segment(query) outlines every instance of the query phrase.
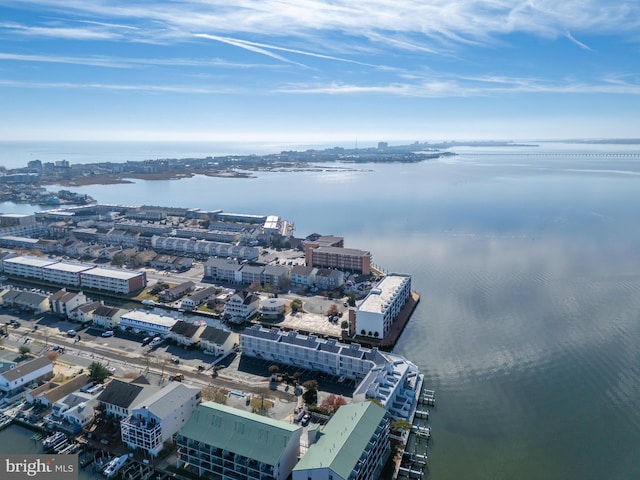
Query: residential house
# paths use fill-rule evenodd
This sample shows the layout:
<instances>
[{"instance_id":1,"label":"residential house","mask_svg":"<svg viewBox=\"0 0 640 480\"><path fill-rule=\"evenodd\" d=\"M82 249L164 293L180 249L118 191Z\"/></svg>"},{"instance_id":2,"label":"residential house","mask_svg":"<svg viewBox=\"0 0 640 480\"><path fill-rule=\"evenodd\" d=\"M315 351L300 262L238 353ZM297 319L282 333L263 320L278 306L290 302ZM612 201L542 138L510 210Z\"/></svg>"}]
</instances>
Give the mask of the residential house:
<instances>
[{"instance_id":1,"label":"residential house","mask_svg":"<svg viewBox=\"0 0 640 480\"><path fill-rule=\"evenodd\" d=\"M263 269L261 280L264 285L269 285L275 289L287 289L289 285L290 269L287 267L279 265L268 265Z\"/></svg>"},{"instance_id":2,"label":"residential house","mask_svg":"<svg viewBox=\"0 0 640 480\"><path fill-rule=\"evenodd\" d=\"M76 391L85 386L89 380L88 374L84 373L76 376L61 383L56 382L52 380L36 388L29 391L25 396L25 400L29 403L37 403L46 407L50 406L67 395Z\"/></svg>"},{"instance_id":3,"label":"residential house","mask_svg":"<svg viewBox=\"0 0 640 480\"><path fill-rule=\"evenodd\" d=\"M311 288L315 283L315 276L318 269L316 267L303 265L295 265L292 269L290 275L290 279L291 285L299 287L306 287Z\"/></svg>"},{"instance_id":4,"label":"residential house","mask_svg":"<svg viewBox=\"0 0 640 480\"><path fill-rule=\"evenodd\" d=\"M93 322L93 313L104 304L100 301L95 301L80 306L75 309L70 313L69 318L70 318L83 324L87 324Z\"/></svg>"},{"instance_id":5,"label":"residential house","mask_svg":"<svg viewBox=\"0 0 640 480\"><path fill-rule=\"evenodd\" d=\"M46 312L50 310L49 296L45 294L20 290L10 289L2 292L0 299L0 304L11 306L18 309L40 313Z\"/></svg>"},{"instance_id":6,"label":"residential house","mask_svg":"<svg viewBox=\"0 0 640 480\"><path fill-rule=\"evenodd\" d=\"M186 310L192 310L196 308L200 305L208 301L208 299L216 294L216 287L205 287L204 289L198 290L185 299L181 303L181 307Z\"/></svg>"},{"instance_id":7,"label":"residential house","mask_svg":"<svg viewBox=\"0 0 640 480\"><path fill-rule=\"evenodd\" d=\"M207 326L200 335L200 347L204 353L219 356L223 356L228 354L239 345L239 334L212 326Z\"/></svg>"},{"instance_id":8,"label":"residential house","mask_svg":"<svg viewBox=\"0 0 640 480\"><path fill-rule=\"evenodd\" d=\"M131 449L142 451L153 456L158 456L165 444L171 443L174 435L183 427L201 401L201 392L199 388L188 386L179 382L171 382L146 399L131 411L131 415L121 421L121 441Z\"/></svg>"},{"instance_id":9,"label":"residential house","mask_svg":"<svg viewBox=\"0 0 640 480\"><path fill-rule=\"evenodd\" d=\"M0 373L0 391L9 396L15 395L30 385L39 383L48 380L53 377L53 365L51 361L45 357L38 357L17 364L12 368Z\"/></svg>"},{"instance_id":10,"label":"residential house","mask_svg":"<svg viewBox=\"0 0 640 480\"><path fill-rule=\"evenodd\" d=\"M191 347L195 345L199 342L201 334L205 329L207 325L194 323L178 320L171 328L168 333L168 338L172 339L179 345L186 347Z\"/></svg>"},{"instance_id":11,"label":"residential house","mask_svg":"<svg viewBox=\"0 0 640 480\"><path fill-rule=\"evenodd\" d=\"M192 281L188 281L162 291L159 294L160 299L166 302L174 301L187 294L191 292L195 289L195 283Z\"/></svg>"},{"instance_id":12,"label":"residential house","mask_svg":"<svg viewBox=\"0 0 640 480\"><path fill-rule=\"evenodd\" d=\"M280 421L213 402L205 402L200 405L176 436L178 451L177 468L183 468L200 477L231 479L266 480L283 480L288 479L299 457L302 428L292 423Z\"/></svg>"},{"instance_id":13,"label":"residential house","mask_svg":"<svg viewBox=\"0 0 640 480\"><path fill-rule=\"evenodd\" d=\"M98 397L98 401L104 408L107 416L123 419L129 417L134 409L138 408L144 400L150 397L155 393L160 390L160 387L150 385L148 381L142 375L135 379L128 381L121 379L112 379Z\"/></svg>"},{"instance_id":14,"label":"residential house","mask_svg":"<svg viewBox=\"0 0 640 480\"><path fill-rule=\"evenodd\" d=\"M225 305L224 314L232 323L243 323L257 313L260 306L260 297L246 291L238 291L230 297Z\"/></svg>"},{"instance_id":15,"label":"residential house","mask_svg":"<svg viewBox=\"0 0 640 480\"><path fill-rule=\"evenodd\" d=\"M93 422L95 416L98 403L96 396L88 393L80 392L75 392L67 395L53 404L51 413L45 417L45 424L50 428L67 430L76 433Z\"/></svg>"},{"instance_id":16,"label":"residential house","mask_svg":"<svg viewBox=\"0 0 640 480\"><path fill-rule=\"evenodd\" d=\"M282 298L269 298L265 300L261 300L260 308L259 311L263 319L276 319L284 315L288 301Z\"/></svg>"},{"instance_id":17,"label":"residential house","mask_svg":"<svg viewBox=\"0 0 640 480\"><path fill-rule=\"evenodd\" d=\"M101 305L94 310L92 315L93 325L107 330L111 330L119 325L122 315L128 311L126 310L105 305Z\"/></svg>"},{"instance_id":18,"label":"residential house","mask_svg":"<svg viewBox=\"0 0 640 480\"><path fill-rule=\"evenodd\" d=\"M344 273L339 270L328 269L324 268L319 268L316 273L315 282L316 287L322 290L331 290L339 288L344 284Z\"/></svg>"},{"instance_id":19,"label":"residential house","mask_svg":"<svg viewBox=\"0 0 640 480\"><path fill-rule=\"evenodd\" d=\"M64 288L49 297L50 309L53 313L63 317L69 317L72 311L82 305L87 304L87 297L81 292L69 292Z\"/></svg>"}]
</instances>

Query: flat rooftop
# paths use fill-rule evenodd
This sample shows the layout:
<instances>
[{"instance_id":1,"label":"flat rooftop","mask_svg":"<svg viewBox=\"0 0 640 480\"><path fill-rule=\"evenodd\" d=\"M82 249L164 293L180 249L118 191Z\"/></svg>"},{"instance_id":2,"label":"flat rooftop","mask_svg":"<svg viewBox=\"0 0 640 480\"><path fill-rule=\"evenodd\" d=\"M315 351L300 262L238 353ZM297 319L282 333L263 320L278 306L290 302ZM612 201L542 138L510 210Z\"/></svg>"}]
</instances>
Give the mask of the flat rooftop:
<instances>
[{"instance_id":1,"label":"flat rooftop","mask_svg":"<svg viewBox=\"0 0 640 480\"><path fill-rule=\"evenodd\" d=\"M360 305L358 309L360 311L379 313L383 311L385 304L393 299L396 292L410 276L409 275L395 274L391 274L384 277L380 283L374 287Z\"/></svg>"}]
</instances>

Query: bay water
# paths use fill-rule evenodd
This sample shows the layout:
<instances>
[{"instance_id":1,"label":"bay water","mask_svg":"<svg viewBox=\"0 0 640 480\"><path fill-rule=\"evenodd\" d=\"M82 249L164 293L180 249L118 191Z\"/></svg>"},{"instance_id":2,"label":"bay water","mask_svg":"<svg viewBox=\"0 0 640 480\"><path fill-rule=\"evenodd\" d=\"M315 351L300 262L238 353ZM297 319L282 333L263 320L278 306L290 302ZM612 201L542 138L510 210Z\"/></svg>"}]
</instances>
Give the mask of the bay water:
<instances>
[{"instance_id":1,"label":"bay water","mask_svg":"<svg viewBox=\"0 0 640 480\"><path fill-rule=\"evenodd\" d=\"M415 362L426 375L428 387L436 390L437 405L430 416L433 435L429 451L429 477L438 480L477 479L640 479L640 292L640 223L637 212L640 201L640 146L543 144L539 147L457 148L455 157L412 164L345 164L319 165L313 171L257 172L252 179L207 177L76 188L103 203L169 205L240 213L273 214L295 222L297 236L318 233L345 236L345 247L371 250L376 264L389 271L409 273L422 300L394 350ZM0 203L0 212L23 212L32 207Z\"/></svg>"}]
</instances>

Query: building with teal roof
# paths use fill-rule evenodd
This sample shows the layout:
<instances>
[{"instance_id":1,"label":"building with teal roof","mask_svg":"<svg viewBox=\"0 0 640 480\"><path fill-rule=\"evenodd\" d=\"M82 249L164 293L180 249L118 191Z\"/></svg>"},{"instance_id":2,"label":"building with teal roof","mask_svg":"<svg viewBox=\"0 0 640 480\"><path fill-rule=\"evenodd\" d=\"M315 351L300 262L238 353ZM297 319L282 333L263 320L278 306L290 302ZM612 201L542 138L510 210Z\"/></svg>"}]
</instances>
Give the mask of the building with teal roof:
<instances>
[{"instance_id":1,"label":"building with teal roof","mask_svg":"<svg viewBox=\"0 0 640 480\"><path fill-rule=\"evenodd\" d=\"M258 480L284 480L289 477L299 457L302 428L297 425L272 419L212 402L205 402L200 405L177 435L178 458L177 466L203 477L227 480L253 479Z\"/></svg>"},{"instance_id":2,"label":"building with teal roof","mask_svg":"<svg viewBox=\"0 0 640 480\"><path fill-rule=\"evenodd\" d=\"M342 406L322 429L316 432L315 440L293 470L292 480L375 480L379 478L381 471L391 452L389 436L389 418L385 409L373 402L362 402Z\"/></svg>"}]
</instances>

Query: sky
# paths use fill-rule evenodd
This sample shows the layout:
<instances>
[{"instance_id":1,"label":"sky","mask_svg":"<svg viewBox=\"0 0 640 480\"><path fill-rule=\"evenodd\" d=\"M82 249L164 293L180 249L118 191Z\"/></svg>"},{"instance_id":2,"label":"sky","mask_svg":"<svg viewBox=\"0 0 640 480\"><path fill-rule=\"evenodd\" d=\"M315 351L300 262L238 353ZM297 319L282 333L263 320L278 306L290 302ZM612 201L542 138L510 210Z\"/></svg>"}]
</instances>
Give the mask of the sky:
<instances>
[{"instance_id":1,"label":"sky","mask_svg":"<svg viewBox=\"0 0 640 480\"><path fill-rule=\"evenodd\" d=\"M509 140L579 138L637 138L640 112L640 2L636 0L233 0L0 0L0 141L71 140L210 141L361 142L374 141Z\"/></svg>"}]
</instances>

